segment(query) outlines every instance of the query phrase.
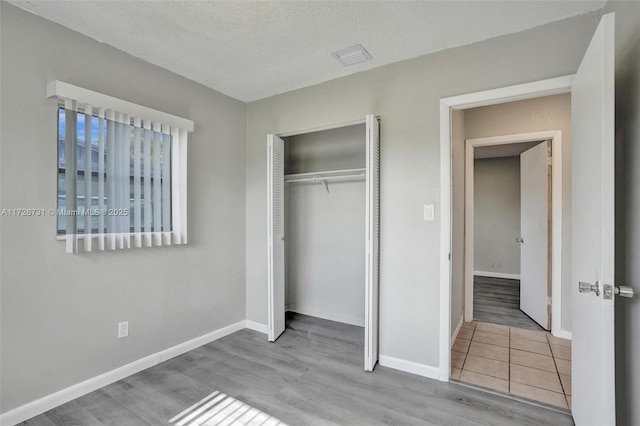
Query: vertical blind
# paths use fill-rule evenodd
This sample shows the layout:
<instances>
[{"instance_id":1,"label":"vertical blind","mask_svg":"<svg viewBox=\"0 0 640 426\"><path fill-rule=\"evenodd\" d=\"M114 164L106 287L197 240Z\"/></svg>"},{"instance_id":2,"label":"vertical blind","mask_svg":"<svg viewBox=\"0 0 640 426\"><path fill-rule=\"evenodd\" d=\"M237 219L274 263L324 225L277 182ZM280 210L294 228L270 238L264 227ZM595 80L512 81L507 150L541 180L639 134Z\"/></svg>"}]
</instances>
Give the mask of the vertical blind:
<instances>
[{"instance_id":1,"label":"vertical blind","mask_svg":"<svg viewBox=\"0 0 640 426\"><path fill-rule=\"evenodd\" d=\"M59 177L58 216L59 232L65 234L67 252L110 250L178 244L186 244L186 173L187 133L192 130L194 122L54 80L47 87L48 97L57 97L62 104L59 111L59 149L65 153L59 153Z\"/></svg>"}]
</instances>

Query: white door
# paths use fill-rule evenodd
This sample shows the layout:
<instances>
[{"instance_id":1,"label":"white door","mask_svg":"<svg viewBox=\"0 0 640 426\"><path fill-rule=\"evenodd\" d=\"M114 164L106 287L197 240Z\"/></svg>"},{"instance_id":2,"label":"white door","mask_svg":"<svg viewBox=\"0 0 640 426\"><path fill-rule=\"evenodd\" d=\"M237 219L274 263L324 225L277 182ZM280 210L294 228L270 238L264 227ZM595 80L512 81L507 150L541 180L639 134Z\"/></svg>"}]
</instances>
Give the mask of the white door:
<instances>
[{"instance_id":1,"label":"white door","mask_svg":"<svg viewBox=\"0 0 640 426\"><path fill-rule=\"evenodd\" d=\"M572 335L572 412L576 425L615 425L614 298L605 296L604 286L614 284L614 61L614 14L603 16L583 59L572 86L572 236L572 278L571 282L573 322ZM598 284L599 292L579 292L579 282Z\"/></svg>"},{"instance_id":2,"label":"white door","mask_svg":"<svg viewBox=\"0 0 640 426\"><path fill-rule=\"evenodd\" d=\"M285 331L285 287L284 264L284 141L276 136L269 133L268 138L268 209L267 213L268 225L268 341L274 341Z\"/></svg>"},{"instance_id":3,"label":"white door","mask_svg":"<svg viewBox=\"0 0 640 426\"><path fill-rule=\"evenodd\" d=\"M548 236L549 224L549 175L548 171L549 157L548 142L543 142L520 154L521 198L521 223L520 256L521 260L520 309L545 329L549 330L548 299L548 281L549 273L548 256L549 240Z\"/></svg>"},{"instance_id":4,"label":"white door","mask_svg":"<svg viewBox=\"0 0 640 426\"><path fill-rule=\"evenodd\" d=\"M380 144L378 119L372 115L366 115L366 122L366 238L365 305L365 346L364 363L366 371L372 371L378 360L378 316L379 294L379 240L380 218L379 214L380 206Z\"/></svg>"}]
</instances>

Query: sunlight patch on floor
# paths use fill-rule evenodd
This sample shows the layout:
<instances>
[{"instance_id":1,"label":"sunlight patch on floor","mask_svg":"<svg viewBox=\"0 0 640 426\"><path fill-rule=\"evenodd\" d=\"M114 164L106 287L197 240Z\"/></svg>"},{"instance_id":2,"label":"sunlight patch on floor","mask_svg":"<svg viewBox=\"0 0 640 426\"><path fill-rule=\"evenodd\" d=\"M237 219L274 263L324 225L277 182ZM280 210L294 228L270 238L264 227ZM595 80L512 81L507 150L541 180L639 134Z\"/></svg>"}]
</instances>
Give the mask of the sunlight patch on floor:
<instances>
[{"instance_id":1,"label":"sunlight patch on floor","mask_svg":"<svg viewBox=\"0 0 640 426\"><path fill-rule=\"evenodd\" d=\"M169 420L169 422L178 426L237 426L241 425L262 426L287 426L278 419L265 413L250 405L238 400L219 391L215 391L197 403L191 406Z\"/></svg>"}]
</instances>

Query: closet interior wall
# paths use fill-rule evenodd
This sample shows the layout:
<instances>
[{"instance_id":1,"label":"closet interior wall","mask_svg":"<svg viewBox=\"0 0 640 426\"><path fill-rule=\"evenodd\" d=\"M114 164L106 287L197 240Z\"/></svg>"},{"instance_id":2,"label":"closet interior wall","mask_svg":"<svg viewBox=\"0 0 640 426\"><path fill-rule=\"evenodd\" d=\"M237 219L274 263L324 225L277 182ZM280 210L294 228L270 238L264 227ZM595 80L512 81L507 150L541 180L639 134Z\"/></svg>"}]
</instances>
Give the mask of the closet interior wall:
<instances>
[{"instance_id":1,"label":"closet interior wall","mask_svg":"<svg viewBox=\"0 0 640 426\"><path fill-rule=\"evenodd\" d=\"M285 304L286 310L360 326L364 326L365 292L365 211L366 203L364 174L345 178L326 180L326 187L319 181L287 182L287 176L306 173L319 173L328 171L365 169L365 124L351 126L293 136L284 138L285 154Z\"/></svg>"}]
</instances>

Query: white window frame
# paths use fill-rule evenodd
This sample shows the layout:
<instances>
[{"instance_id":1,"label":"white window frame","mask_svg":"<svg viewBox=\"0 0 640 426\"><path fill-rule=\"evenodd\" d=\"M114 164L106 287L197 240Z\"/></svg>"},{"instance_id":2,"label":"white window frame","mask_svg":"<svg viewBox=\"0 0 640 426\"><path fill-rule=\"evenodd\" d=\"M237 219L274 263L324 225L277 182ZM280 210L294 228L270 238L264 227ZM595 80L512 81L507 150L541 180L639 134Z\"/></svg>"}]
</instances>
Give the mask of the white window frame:
<instances>
[{"instance_id":1,"label":"white window frame","mask_svg":"<svg viewBox=\"0 0 640 426\"><path fill-rule=\"evenodd\" d=\"M46 92L46 98L57 98L59 102L74 102L80 107L85 105L117 112L149 121L170 126L172 139L171 152L171 201L172 229L170 238L161 238L158 245L181 244L187 244L187 135L194 130L194 122L190 120L126 101L107 95L60 81L55 80L47 83ZM66 236L59 236L58 239L65 240ZM137 238L132 232L130 237ZM99 237L95 234L90 235L94 237ZM131 247L139 246L134 243ZM81 235L76 239L83 239Z\"/></svg>"}]
</instances>

